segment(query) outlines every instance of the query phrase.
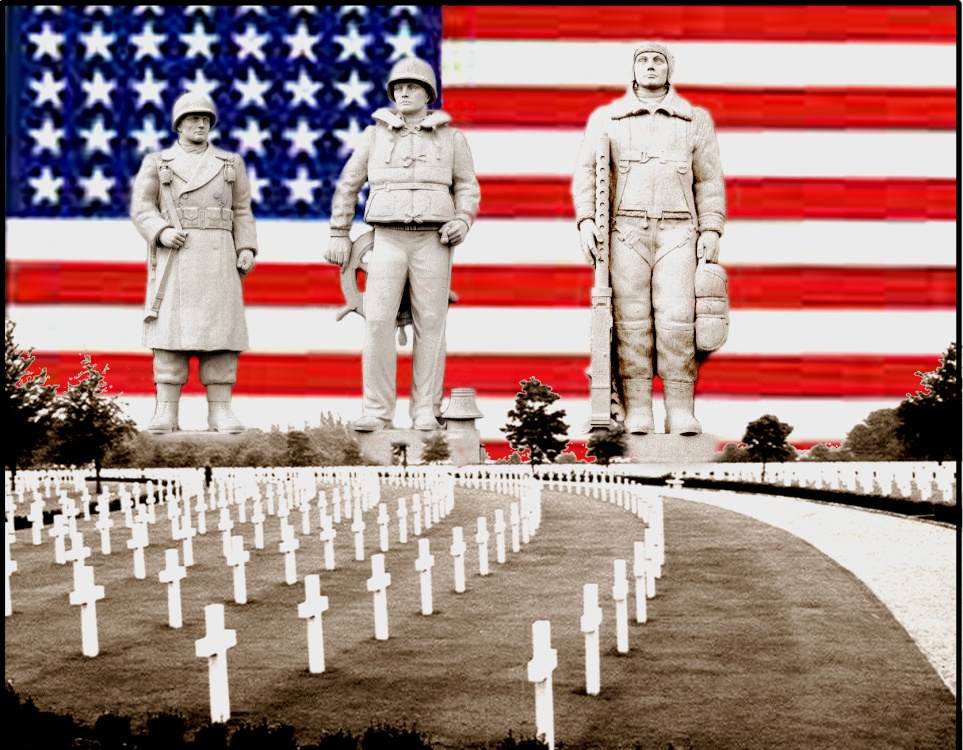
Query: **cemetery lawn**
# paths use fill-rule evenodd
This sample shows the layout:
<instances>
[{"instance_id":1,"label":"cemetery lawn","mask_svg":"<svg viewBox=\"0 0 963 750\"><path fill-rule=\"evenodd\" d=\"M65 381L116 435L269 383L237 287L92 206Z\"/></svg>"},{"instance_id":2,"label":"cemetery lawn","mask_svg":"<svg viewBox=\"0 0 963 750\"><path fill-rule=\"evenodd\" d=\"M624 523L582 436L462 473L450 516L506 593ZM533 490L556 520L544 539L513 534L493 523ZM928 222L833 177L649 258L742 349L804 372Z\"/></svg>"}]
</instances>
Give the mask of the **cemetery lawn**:
<instances>
[{"instance_id":1,"label":"cemetery lawn","mask_svg":"<svg viewBox=\"0 0 963 750\"><path fill-rule=\"evenodd\" d=\"M276 518L265 523L265 550L254 550L252 525L236 526L250 552L247 605L233 604L232 570L224 564L216 514L208 513L207 535L195 537L195 563L182 583L184 628L168 628L166 586L157 580L170 542L165 510L160 505L147 553L147 579L135 580L122 513L114 512L113 555L103 557L93 520L79 523L106 598L98 603L100 656L81 656L79 608L68 605L72 569L54 563L51 539L32 547L29 528L19 530L11 552L19 567L11 581L14 614L6 619L5 679L41 709L67 713L90 725L103 713L131 716L137 728L151 715L174 711L199 725L209 720L207 662L195 656L194 641L204 636L204 605L225 602L226 626L237 631L237 645L228 655L232 723L292 724L302 745L342 728L358 733L377 722L414 725L440 748L491 748L511 732L517 738L534 736L534 688L526 679L533 620L550 619L558 661L554 682L556 740L565 748L680 748L855 749L956 747L956 700L895 619L861 582L812 547L783 531L712 506L678 500L665 502L666 564L645 624L634 623L634 594L630 595L630 652L616 654L612 560L626 559L631 572L634 541L642 539L642 521L611 503L552 491L543 491L542 524L530 543L498 565L493 534L489 544L491 576L478 576L475 518L486 514L491 533L494 508L509 509L510 496L457 487L454 513L426 532L434 558L434 615L421 616L415 538L400 546L394 520L387 560L390 639L375 641L371 594L365 589L371 561L356 562L349 519L337 526L337 570L326 572L317 532L299 537L298 584L286 586ZM308 673L305 623L298 615L306 573L318 573L331 608L323 616L327 672ZM598 583L603 612L600 696L584 693L584 639L579 627L584 583ZM467 592L455 595L450 547L452 526L465 528ZM378 552L377 508L366 514L366 552ZM410 497L412 490L383 486L382 497L394 517L399 496ZM290 520L300 533L300 514L293 510Z\"/></svg>"}]
</instances>

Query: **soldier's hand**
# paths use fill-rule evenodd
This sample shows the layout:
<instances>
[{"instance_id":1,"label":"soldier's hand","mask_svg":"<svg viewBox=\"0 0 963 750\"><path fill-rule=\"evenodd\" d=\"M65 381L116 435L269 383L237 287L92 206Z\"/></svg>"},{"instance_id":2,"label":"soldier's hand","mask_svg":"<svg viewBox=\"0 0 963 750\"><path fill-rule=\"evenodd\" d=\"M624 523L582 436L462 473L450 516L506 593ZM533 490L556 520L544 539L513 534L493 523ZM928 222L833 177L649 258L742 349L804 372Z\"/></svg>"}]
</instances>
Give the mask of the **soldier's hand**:
<instances>
[{"instance_id":1,"label":"soldier's hand","mask_svg":"<svg viewBox=\"0 0 963 750\"><path fill-rule=\"evenodd\" d=\"M255 267L255 257L253 252L249 249L245 249L238 252L237 263L237 267L243 275L249 273Z\"/></svg>"},{"instance_id":2,"label":"soldier's hand","mask_svg":"<svg viewBox=\"0 0 963 750\"><path fill-rule=\"evenodd\" d=\"M330 237L329 246L324 256L327 261L337 265L342 268L347 264L351 252L352 242L349 237Z\"/></svg>"},{"instance_id":3,"label":"soldier's hand","mask_svg":"<svg viewBox=\"0 0 963 750\"><path fill-rule=\"evenodd\" d=\"M453 247L461 243L465 238L469 228L466 222L460 219L453 219L442 226L439 231L442 243Z\"/></svg>"},{"instance_id":4,"label":"soldier's hand","mask_svg":"<svg viewBox=\"0 0 963 750\"><path fill-rule=\"evenodd\" d=\"M697 241L697 257L701 259L705 257L706 262L711 263L717 263L719 254L719 234L715 231L709 230L701 233Z\"/></svg>"},{"instance_id":5,"label":"soldier's hand","mask_svg":"<svg viewBox=\"0 0 963 750\"><path fill-rule=\"evenodd\" d=\"M162 230L159 238L160 244L166 247L174 249L179 249L185 244L187 237L187 232L169 227Z\"/></svg>"},{"instance_id":6,"label":"soldier's hand","mask_svg":"<svg viewBox=\"0 0 963 750\"><path fill-rule=\"evenodd\" d=\"M598 247L603 239L593 219L585 219L579 225L580 245L587 262L591 265L595 267Z\"/></svg>"}]
</instances>

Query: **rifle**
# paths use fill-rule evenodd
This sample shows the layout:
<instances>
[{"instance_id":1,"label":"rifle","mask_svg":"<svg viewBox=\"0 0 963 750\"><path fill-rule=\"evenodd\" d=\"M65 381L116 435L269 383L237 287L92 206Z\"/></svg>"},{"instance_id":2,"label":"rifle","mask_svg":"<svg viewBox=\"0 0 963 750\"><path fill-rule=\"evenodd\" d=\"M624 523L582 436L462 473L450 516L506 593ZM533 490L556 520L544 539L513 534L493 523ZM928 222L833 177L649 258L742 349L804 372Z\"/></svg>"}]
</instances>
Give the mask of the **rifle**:
<instances>
[{"instance_id":1,"label":"rifle","mask_svg":"<svg viewBox=\"0 0 963 750\"><path fill-rule=\"evenodd\" d=\"M158 275L158 279L153 300L147 308L144 319L145 322L156 320L163 298L173 259L174 248L168 248L162 259L162 269ZM174 202L169 182L165 182L161 178L160 191L165 200L171 222L178 231L182 231L181 223ZM152 245L151 252L156 249Z\"/></svg>"},{"instance_id":2,"label":"rifle","mask_svg":"<svg viewBox=\"0 0 963 750\"><path fill-rule=\"evenodd\" d=\"M607 428L611 425L612 350L613 320L612 291L610 280L610 151L608 135L603 133L598 144L596 154L596 199L595 222L602 237L597 249L592 295L591 360L590 372L591 386L591 414L588 429Z\"/></svg>"}]
</instances>

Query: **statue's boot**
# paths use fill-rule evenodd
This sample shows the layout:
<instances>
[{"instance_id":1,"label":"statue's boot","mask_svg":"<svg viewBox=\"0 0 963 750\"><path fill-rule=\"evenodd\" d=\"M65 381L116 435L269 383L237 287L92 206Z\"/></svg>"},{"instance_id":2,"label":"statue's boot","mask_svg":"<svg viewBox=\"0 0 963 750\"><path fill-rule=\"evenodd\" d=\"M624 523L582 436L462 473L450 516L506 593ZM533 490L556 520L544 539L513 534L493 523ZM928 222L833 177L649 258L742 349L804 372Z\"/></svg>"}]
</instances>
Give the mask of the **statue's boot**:
<instances>
[{"instance_id":1,"label":"statue's boot","mask_svg":"<svg viewBox=\"0 0 963 750\"><path fill-rule=\"evenodd\" d=\"M626 408L624 424L627 431L632 434L649 434L655 432L652 405L652 392L653 384L651 379L628 379L623 381L623 390Z\"/></svg>"},{"instance_id":2,"label":"statue's boot","mask_svg":"<svg viewBox=\"0 0 963 750\"><path fill-rule=\"evenodd\" d=\"M208 411L208 425L210 431L233 434L243 432L245 428L236 417L231 409L232 389L232 384L208 384L207 389Z\"/></svg>"},{"instance_id":3,"label":"statue's boot","mask_svg":"<svg viewBox=\"0 0 963 750\"><path fill-rule=\"evenodd\" d=\"M426 431L441 430L441 425L435 417L428 415L423 415L413 419L413 427L415 430Z\"/></svg>"},{"instance_id":4,"label":"statue's boot","mask_svg":"<svg viewBox=\"0 0 963 750\"><path fill-rule=\"evenodd\" d=\"M702 430L701 425L694 416L694 388L695 384L690 382L663 381L666 413L665 430L666 434L695 435L701 434Z\"/></svg>"},{"instance_id":5,"label":"statue's boot","mask_svg":"<svg viewBox=\"0 0 963 750\"><path fill-rule=\"evenodd\" d=\"M390 426L390 421L373 416L363 416L349 425L358 432L372 432L384 429Z\"/></svg>"},{"instance_id":6,"label":"statue's boot","mask_svg":"<svg viewBox=\"0 0 963 750\"><path fill-rule=\"evenodd\" d=\"M156 383L156 397L155 412L147 428L148 432L152 434L166 434L178 430L179 402L182 386L178 384Z\"/></svg>"}]
</instances>

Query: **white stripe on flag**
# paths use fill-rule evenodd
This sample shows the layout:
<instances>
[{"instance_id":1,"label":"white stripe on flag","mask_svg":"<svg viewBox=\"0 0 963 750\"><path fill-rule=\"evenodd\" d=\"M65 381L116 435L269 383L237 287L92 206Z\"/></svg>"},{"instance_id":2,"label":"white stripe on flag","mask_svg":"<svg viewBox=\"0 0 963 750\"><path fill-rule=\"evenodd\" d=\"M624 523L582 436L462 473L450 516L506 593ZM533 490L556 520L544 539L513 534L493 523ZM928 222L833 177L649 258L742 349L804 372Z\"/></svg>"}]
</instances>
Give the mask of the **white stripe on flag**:
<instances>
[{"instance_id":1,"label":"white stripe on flag","mask_svg":"<svg viewBox=\"0 0 963 750\"><path fill-rule=\"evenodd\" d=\"M848 431L874 410L895 407L895 402L870 399L787 399L763 398L723 399L696 395L696 414L706 434L714 435L721 441L740 441L748 423L766 414L774 414L795 428L789 437L790 442L803 443L843 439ZM275 424L282 428L303 429L305 421L310 426L317 425L320 414L331 412L346 421L358 418L361 413L361 398L265 397L235 396L233 403L234 412L246 427L268 430ZM480 398L475 399L484 417L476 422L484 442L504 442L506 437L500 430L507 422L507 413L514 405L514 398ZM580 431L590 417L590 402L586 399L563 398L556 402L558 408L565 409L569 440L585 441L588 436ZM180 408L180 425L182 430L206 430L207 403L203 395L182 396ZM122 395L118 397L127 414L142 428L149 422L154 408L153 396L127 397ZM408 398L398 398L394 421L395 427L406 428L410 426ZM657 425L660 430L665 415L660 396L654 398L654 411Z\"/></svg>"},{"instance_id":2,"label":"white stripe on flag","mask_svg":"<svg viewBox=\"0 0 963 750\"><path fill-rule=\"evenodd\" d=\"M718 136L723 171L727 179L747 177L838 178L929 178L952 179L957 175L956 134L951 131L774 130L737 132L720 130ZM476 167L481 176L555 176L571 179L583 137L582 130L464 128Z\"/></svg>"},{"instance_id":3,"label":"white stripe on flag","mask_svg":"<svg viewBox=\"0 0 963 750\"><path fill-rule=\"evenodd\" d=\"M877 354L934 356L955 339L956 311L900 310L846 311L832 310L735 310L730 313L730 335L724 350L727 355ZM586 308L460 308L456 305L449 310L447 330L448 354L515 354L519 356L549 354L586 355L590 350L590 310ZM144 308L131 306L59 305L9 305L6 314L17 323L17 341L41 351L139 352ZM246 308L252 353L359 352L364 334L364 319L353 314L336 323L334 307L250 307Z\"/></svg>"},{"instance_id":4,"label":"white stripe on flag","mask_svg":"<svg viewBox=\"0 0 963 750\"><path fill-rule=\"evenodd\" d=\"M722 244L721 262L727 266L877 266L955 267L957 226L954 221L801 221L735 220L727 222ZM6 221L6 257L8 261L95 262L145 262L145 243L128 219L12 219ZM479 220L474 224L466 241L455 250L455 265L520 265L585 266L573 220ZM323 256L329 238L327 221L257 219L260 263L325 264ZM358 237L369 228L356 221L352 235Z\"/></svg>"},{"instance_id":5,"label":"white stripe on flag","mask_svg":"<svg viewBox=\"0 0 963 750\"><path fill-rule=\"evenodd\" d=\"M771 87L780 89L809 87L956 88L958 67L955 44L938 44L850 42L694 42L673 41L669 44L676 61L672 82L680 86ZM446 88L465 86L495 86L522 89L529 87L570 87L627 86L632 80L632 55L637 42L481 40L454 40L442 42L442 77Z\"/></svg>"}]
</instances>

